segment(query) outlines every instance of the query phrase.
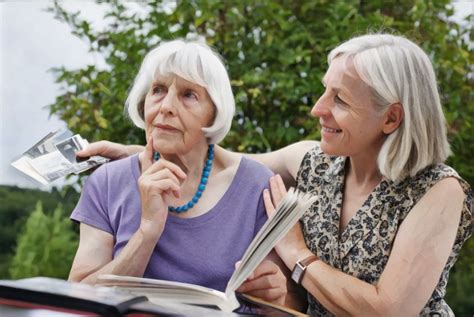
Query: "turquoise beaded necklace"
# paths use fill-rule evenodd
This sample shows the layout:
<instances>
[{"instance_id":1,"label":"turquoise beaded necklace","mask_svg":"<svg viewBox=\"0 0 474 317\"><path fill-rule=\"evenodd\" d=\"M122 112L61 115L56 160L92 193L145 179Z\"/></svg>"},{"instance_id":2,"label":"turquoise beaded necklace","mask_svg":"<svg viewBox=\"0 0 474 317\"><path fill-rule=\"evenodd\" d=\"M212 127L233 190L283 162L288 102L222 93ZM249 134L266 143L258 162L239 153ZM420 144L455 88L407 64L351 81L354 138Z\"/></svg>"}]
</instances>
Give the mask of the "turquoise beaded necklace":
<instances>
[{"instance_id":1,"label":"turquoise beaded necklace","mask_svg":"<svg viewBox=\"0 0 474 317\"><path fill-rule=\"evenodd\" d=\"M192 199L187 203L183 205L177 207L169 206L168 209L169 212L183 213L194 207L197 203L201 197L206 187L212 166L214 157L214 144L210 144L208 148L207 157L205 165L202 174L201 178L200 183L196 192ZM160 156L159 152L154 152L154 159L155 161L159 160Z\"/></svg>"}]
</instances>

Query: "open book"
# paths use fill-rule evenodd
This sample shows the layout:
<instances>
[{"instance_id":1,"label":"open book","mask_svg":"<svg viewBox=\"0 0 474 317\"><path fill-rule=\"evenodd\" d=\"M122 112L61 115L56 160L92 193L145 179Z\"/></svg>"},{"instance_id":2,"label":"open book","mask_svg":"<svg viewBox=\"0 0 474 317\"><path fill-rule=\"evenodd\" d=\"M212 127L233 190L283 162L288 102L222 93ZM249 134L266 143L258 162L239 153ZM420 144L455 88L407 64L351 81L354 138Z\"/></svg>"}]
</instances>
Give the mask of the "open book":
<instances>
[{"instance_id":1,"label":"open book","mask_svg":"<svg viewBox=\"0 0 474 317\"><path fill-rule=\"evenodd\" d=\"M152 302L160 304L164 302L177 302L191 304L216 306L226 312L231 312L240 306L239 302L236 297L235 291L250 275L268 254L280 239L285 236L315 200L316 197L303 193L291 188L288 193L278 205L274 214L261 228L242 257L240 266L234 271L227 285L225 293L201 286L184 283L136 277L109 275L99 275L98 284L104 286L113 286L137 295L144 295Z\"/></svg>"},{"instance_id":2,"label":"open book","mask_svg":"<svg viewBox=\"0 0 474 317\"><path fill-rule=\"evenodd\" d=\"M71 132L56 131L48 134L24 153L17 159L11 163L12 166L44 185L45 185L59 178L72 173L77 174L96 166L109 161L109 159L99 156L94 156L82 161L76 159L76 153L87 146L88 142L79 135L71 136Z\"/></svg>"}]
</instances>

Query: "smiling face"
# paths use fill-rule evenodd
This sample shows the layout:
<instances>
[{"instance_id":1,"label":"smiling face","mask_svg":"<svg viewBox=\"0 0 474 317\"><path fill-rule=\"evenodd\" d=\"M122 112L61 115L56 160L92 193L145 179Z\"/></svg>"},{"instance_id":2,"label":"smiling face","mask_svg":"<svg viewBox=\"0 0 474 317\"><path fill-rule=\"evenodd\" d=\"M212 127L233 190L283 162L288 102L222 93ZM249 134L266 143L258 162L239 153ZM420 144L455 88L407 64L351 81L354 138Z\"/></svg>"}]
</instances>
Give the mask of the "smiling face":
<instances>
[{"instance_id":1,"label":"smiling face","mask_svg":"<svg viewBox=\"0 0 474 317\"><path fill-rule=\"evenodd\" d=\"M371 90L359 77L351 61L344 57L337 57L332 62L323 80L323 84L326 88L324 93L315 104L311 112L313 116L320 118L321 130L321 147L325 154L343 156L374 155L378 152L384 141L386 136L384 132L384 115L377 112L376 107L371 97Z\"/></svg>"},{"instance_id":2,"label":"smiling face","mask_svg":"<svg viewBox=\"0 0 474 317\"><path fill-rule=\"evenodd\" d=\"M210 126L214 118L215 109L211 99L204 87L188 81L178 76L157 76L153 82L145 98L144 109L145 128L147 139L151 136L153 137L153 149L163 154L184 154L190 152L193 147L200 146L207 146L206 138L201 128Z\"/></svg>"}]
</instances>

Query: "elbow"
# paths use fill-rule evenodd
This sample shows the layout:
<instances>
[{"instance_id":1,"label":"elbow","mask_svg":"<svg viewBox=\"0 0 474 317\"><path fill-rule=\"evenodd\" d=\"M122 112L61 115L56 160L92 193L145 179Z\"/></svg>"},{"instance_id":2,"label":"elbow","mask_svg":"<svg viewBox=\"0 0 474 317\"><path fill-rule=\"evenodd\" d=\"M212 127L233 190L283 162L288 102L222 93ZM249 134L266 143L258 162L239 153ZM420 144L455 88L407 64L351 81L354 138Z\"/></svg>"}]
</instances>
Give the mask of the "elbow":
<instances>
[{"instance_id":1,"label":"elbow","mask_svg":"<svg viewBox=\"0 0 474 317\"><path fill-rule=\"evenodd\" d=\"M76 275L71 272L69 275L67 280L70 282L80 282L83 280L78 276Z\"/></svg>"},{"instance_id":2,"label":"elbow","mask_svg":"<svg viewBox=\"0 0 474 317\"><path fill-rule=\"evenodd\" d=\"M72 270L71 269L69 276L68 275L68 280L69 282L84 283L93 285L95 281L94 281L89 278L90 276L90 274L83 273Z\"/></svg>"},{"instance_id":3,"label":"elbow","mask_svg":"<svg viewBox=\"0 0 474 317\"><path fill-rule=\"evenodd\" d=\"M418 309L407 303L400 302L400 301L390 297L386 294L384 294L377 290L377 296L375 300L371 306L371 314L364 314L362 315L381 316L395 316L418 316L423 307Z\"/></svg>"}]
</instances>

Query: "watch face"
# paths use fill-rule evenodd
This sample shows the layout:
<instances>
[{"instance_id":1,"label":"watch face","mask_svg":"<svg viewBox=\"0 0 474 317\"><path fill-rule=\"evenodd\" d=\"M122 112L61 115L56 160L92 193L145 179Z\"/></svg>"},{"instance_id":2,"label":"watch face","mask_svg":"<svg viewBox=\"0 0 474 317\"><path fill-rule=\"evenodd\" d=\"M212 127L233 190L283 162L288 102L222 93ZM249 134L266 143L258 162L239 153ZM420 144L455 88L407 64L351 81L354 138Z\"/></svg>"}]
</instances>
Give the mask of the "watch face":
<instances>
[{"instance_id":1,"label":"watch face","mask_svg":"<svg viewBox=\"0 0 474 317\"><path fill-rule=\"evenodd\" d=\"M301 276L304 270L303 269L300 264L301 263L297 263L294 268L291 276L292 280L296 282L298 284L300 284L301 280Z\"/></svg>"}]
</instances>

